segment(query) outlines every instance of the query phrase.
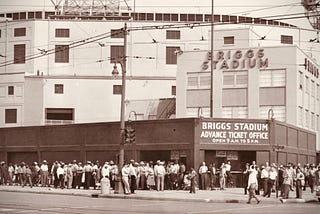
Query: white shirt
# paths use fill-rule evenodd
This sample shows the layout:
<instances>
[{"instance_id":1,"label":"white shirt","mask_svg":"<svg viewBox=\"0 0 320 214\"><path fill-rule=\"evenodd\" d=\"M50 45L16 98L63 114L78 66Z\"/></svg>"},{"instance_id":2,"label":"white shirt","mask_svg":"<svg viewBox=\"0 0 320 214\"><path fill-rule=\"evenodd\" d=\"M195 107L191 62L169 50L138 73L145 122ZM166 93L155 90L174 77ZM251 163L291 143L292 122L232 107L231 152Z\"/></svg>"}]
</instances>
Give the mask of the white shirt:
<instances>
[{"instance_id":1,"label":"white shirt","mask_svg":"<svg viewBox=\"0 0 320 214\"><path fill-rule=\"evenodd\" d=\"M273 170L269 172L269 177L271 180L275 180L277 176L277 172L274 170L273 172Z\"/></svg>"},{"instance_id":2,"label":"white shirt","mask_svg":"<svg viewBox=\"0 0 320 214\"><path fill-rule=\"evenodd\" d=\"M46 172L44 171L48 171L48 165L46 164L42 164L40 168L42 170L40 171Z\"/></svg>"},{"instance_id":3,"label":"white shirt","mask_svg":"<svg viewBox=\"0 0 320 214\"><path fill-rule=\"evenodd\" d=\"M199 172L200 174L207 173L208 169L209 168L205 165L203 165L199 168Z\"/></svg>"},{"instance_id":4,"label":"white shirt","mask_svg":"<svg viewBox=\"0 0 320 214\"><path fill-rule=\"evenodd\" d=\"M109 177L110 169L110 168L106 163L102 168L101 170L101 174L104 179L106 176Z\"/></svg>"},{"instance_id":5,"label":"white shirt","mask_svg":"<svg viewBox=\"0 0 320 214\"><path fill-rule=\"evenodd\" d=\"M64 169L62 167L58 167L57 170L57 174L58 178L60 175L64 175Z\"/></svg>"}]
</instances>

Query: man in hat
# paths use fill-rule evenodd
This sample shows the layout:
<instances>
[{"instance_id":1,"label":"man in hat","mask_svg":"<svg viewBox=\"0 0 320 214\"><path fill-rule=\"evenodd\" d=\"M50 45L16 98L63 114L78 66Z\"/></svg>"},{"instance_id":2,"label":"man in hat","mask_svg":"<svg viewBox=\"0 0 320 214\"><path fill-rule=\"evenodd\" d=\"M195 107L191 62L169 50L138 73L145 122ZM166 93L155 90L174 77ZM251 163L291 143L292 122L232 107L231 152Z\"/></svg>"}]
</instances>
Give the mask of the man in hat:
<instances>
[{"instance_id":1,"label":"man in hat","mask_svg":"<svg viewBox=\"0 0 320 214\"><path fill-rule=\"evenodd\" d=\"M314 191L315 186L316 182L316 174L317 168L316 170L315 164L310 164L310 167L308 171L308 183L310 187L311 191L312 194Z\"/></svg>"},{"instance_id":2,"label":"man in hat","mask_svg":"<svg viewBox=\"0 0 320 214\"><path fill-rule=\"evenodd\" d=\"M72 184L72 188L75 189L77 185L77 175L78 165L76 160L73 160L72 164L71 169L73 175Z\"/></svg>"},{"instance_id":3,"label":"man in hat","mask_svg":"<svg viewBox=\"0 0 320 214\"><path fill-rule=\"evenodd\" d=\"M291 184L290 173L291 173L290 171L290 167L292 167L288 164L287 164L285 169L283 173L283 199L288 199L289 197L290 188Z\"/></svg>"},{"instance_id":4,"label":"man in hat","mask_svg":"<svg viewBox=\"0 0 320 214\"><path fill-rule=\"evenodd\" d=\"M48 169L47 161L45 160L43 160L43 162L40 167L41 181L41 185L42 187L46 187L49 186L48 183L49 167Z\"/></svg>"},{"instance_id":5,"label":"man in hat","mask_svg":"<svg viewBox=\"0 0 320 214\"><path fill-rule=\"evenodd\" d=\"M83 168L85 174L84 189L89 189L90 185L92 181L92 170L91 161L87 161L86 165L84 166L84 170Z\"/></svg>"},{"instance_id":6,"label":"man in hat","mask_svg":"<svg viewBox=\"0 0 320 214\"><path fill-rule=\"evenodd\" d=\"M164 179L166 171L164 167L164 163L163 162L159 162L159 164L154 170L154 175L155 173L157 184L156 182L157 187L157 191L164 191Z\"/></svg>"}]
</instances>

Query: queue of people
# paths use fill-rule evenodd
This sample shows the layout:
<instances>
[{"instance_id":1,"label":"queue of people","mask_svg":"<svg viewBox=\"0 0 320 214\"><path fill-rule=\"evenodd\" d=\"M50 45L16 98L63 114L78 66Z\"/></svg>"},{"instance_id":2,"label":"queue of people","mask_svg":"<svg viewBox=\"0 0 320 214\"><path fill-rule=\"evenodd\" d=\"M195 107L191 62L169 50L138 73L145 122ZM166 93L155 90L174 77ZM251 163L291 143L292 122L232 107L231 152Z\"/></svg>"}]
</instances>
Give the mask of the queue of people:
<instances>
[{"instance_id":1,"label":"queue of people","mask_svg":"<svg viewBox=\"0 0 320 214\"><path fill-rule=\"evenodd\" d=\"M195 189L208 190L224 190L229 187L234 187L230 160L218 166L214 163L207 164L206 162L202 162L198 168L193 168L187 169L184 163L176 161L162 161L158 160L155 164L151 161L138 161L131 160L125 164L121 169L111 160L100 164L99 161L92 162L88 161L83 164L74 160L68 164L61 161L56 161L49 165L47 161L43 160L41 164L35 162L31 164L22 163L18 164L9 163L8 166L4 161L0 162L0 185L6 185L35 186L74 189L80 189L100 188L101 180L103 177L109 179L111 188L115 189L116 182L122 182L125 194L134 194L136 189L143 190L155 190L159 191L170 190L187 190L191 193L195 193ZM289 192L296 190L296 198L302 198L302 192L309 187L312 194L316 185L320 185L320 165L316 166L314 164L296 165L290 164L277 166L273 162L270 166L268 162L261 165L256 164L254 160L251 164L247 163L243 172L243 179L244 194L249 194L249 203L253 197L258 201L257 195L261 195L269 198L276 189L280 191L280 196L285 199L289 197Z\"/></svg>"},{"instance_id":2,"label":"queue of people","mask_svg":"<svg viewBox=\"0 0 320 214\"><path fill-rule=\"evenodd\" d=\"M320 163L317 167L313 164L306 164L302 167L301 164L294 165L291 163L284 165L269 164L268 162L260 166L257 165L255 161L253 161L252 164L247 163L244 171L243 172L243 178L244 194L247 194L249 191L249 198L248 202L250 202L252 198L256 198L258 204L261 201L255 196L260 194L264 197L270 197L272 192L281 191L279 196L283 199L288 199L291 191L295 191L296 193L295 198L302 198L302 193L308 186L313 194L316 185L320 185ZM252 187L255 183L255 190L252 194ZM252 176L256 178L254 180Z\"/></svg>"}]
</instances>

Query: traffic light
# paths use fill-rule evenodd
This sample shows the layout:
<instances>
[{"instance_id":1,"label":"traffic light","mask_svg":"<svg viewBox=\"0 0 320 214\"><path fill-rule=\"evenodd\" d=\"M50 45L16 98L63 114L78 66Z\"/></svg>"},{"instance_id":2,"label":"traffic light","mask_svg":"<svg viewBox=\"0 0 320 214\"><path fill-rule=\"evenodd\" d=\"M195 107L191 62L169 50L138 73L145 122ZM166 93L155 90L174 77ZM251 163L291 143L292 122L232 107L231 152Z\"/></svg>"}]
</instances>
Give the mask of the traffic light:
<instances>
[{"instance_id":1,"label":"traffic light","mask_svg":"<svg viewBox=\"0 0 320 214\"><path fill-rule=\"evenodd\" d=\"M130 128L129 132L130 132L129 136L130 134L130 143L134 143L135 141L135 129L134 128Z\"/></svg>"},{"instance_id":2,"label":"traffic light","mask_svg":"<svg viewBox=\"0 0 320 214\"><path fill-rule=\"evenodd\" d=\"M134 143L135 141L135 129L134 129L129 126L127 128L126 126L125 133L125 141L126 145L128 143Z\"/></svg>"},{"instance_id":3,"label":"traffic light","mask_svg":"<svg viewBox=\"0 0 320 214\"><path fill-rule=\"evenodd\" d=\"M126 145L128 143L130 143L130 132L128 127L126 128L125 129L125 141Z\"/></svg>"}]
</instances>

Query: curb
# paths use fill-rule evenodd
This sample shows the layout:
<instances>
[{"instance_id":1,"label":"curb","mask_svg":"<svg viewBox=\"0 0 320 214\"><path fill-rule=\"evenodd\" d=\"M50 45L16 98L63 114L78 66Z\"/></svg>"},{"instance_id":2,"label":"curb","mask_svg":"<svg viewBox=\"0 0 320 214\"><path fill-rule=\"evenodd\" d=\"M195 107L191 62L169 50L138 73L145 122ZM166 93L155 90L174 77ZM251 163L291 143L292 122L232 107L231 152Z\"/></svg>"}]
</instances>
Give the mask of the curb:
<instances>
[{"instance_id":1,"label":"curb","mask_svg":"<svg viewBox=\"0 0 320 214\"><path fill-rule=\"evenodd\" d=\"M141 200L148 200L167 201L171 201L190 202L195 202L214 203L245 203L246 200L241 201L243 200L229 199L228 200L222 199L200 199L182 198L171 198L155 197L137 196L120 195L104 194L92 194L92 197L101 198L113 198L122 199Z\"/></svg>"},{"instance_id":2,"label":"curb","mask_svg":"<svg viewBox=\"0 0 320 214\"><path fill-rule=\"evenodd\" d=\"M92 197L91 194L77 193L71 193L55 192L51 192L39 191L23 190L25 191L13 190L0 190L0 192L14 192L25 193L42 194L48 194L59 195L76 196L88 197Z\"/></svg>"},{"instance_id":3,"label":"curb","mask_svg":"<svg viewBox=\"0 0 320 214\"><path fill-rule=\"evenodd\" d=\"M283 203L310 203L317 202L317 200L315 199L280 199L280 202Z\"/></svg>"}]
</instances>

